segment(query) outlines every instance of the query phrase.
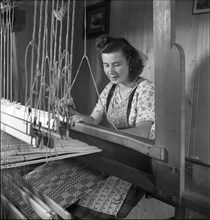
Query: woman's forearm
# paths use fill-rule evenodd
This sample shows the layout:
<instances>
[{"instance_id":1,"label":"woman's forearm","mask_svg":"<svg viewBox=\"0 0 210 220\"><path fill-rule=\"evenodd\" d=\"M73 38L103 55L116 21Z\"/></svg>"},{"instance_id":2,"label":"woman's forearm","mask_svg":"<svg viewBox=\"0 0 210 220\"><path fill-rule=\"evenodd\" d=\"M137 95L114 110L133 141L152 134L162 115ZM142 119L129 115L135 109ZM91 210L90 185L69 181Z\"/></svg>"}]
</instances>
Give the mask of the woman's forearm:
<instances>
[{"instance_id":1,"label":"woman's forearm","mask_svg":"<svg viewBox=\"0 0 210 220\"><path fill-rule=\"evenodd\" d=\"M147 122L142 122L138 123L136 127L129 128L125 129L123 129L120 131L127 133L138 136L146 138L149 138L150 136L150 131L152 124L153 123L149 121Z\"/></svg>"}]
</instances>

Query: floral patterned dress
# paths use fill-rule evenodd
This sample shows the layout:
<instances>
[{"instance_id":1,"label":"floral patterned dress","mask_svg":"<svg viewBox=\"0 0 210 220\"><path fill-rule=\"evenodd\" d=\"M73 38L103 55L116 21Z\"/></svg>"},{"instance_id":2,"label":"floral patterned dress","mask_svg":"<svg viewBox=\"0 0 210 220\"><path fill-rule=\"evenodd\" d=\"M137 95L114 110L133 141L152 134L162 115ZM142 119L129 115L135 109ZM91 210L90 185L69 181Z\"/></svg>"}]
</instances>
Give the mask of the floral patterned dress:
<instances>
[{"instance_id":1,"label":"floral patterned dress","mask_svg":"<svg viewBox=\"0 0 210 220\"><path fill-rule=\"evenodd\" d=\"M113 94L110 100L107 115L110 121L119 129L127 128L136 126L136 124L142 121L150 121L155 122L154 99L154 84L147 80L143 80L138 84L131 103L131 107L129 117L127 115L127 110L129 99L129 95L123 99L120 94L120 90L118 85L116 86ZM132 184L125 181L114 176L109 176L103 183L98 186L90 193L82 198L76 203L77 207L72 214L81 218L83 213L90 214L89 217L91 216L90 212L93 210L94 214L98 212L97 217L105 218L108 216L118 216L119 212L123 205L127 195L132 186ZM110 82L103 90L93 112L104 112L107 110L105 108L109 92L113 84ZM154 129L155 123L153 123L150 134L150 138L153 139L155 136ZM104 217L104 214L108 215ZM91 210L89 212L86 210Z\"/></svg>"},{"instance_id":2,"label":"floral patterned dress","mask_svg":"<svg viewBox=\"0 0 210 220\"><path fill-rule=\"evenodd\" d=\"M155 97L154 84L148 80L144 80L138 84L132 100L130 113L127 121L127 111L129 96L132 92L135 87L131 90L127 97L121 98L119 85L116 86L114 93L110 101L109 107L107 113L108 119L119 129L123 129L131 127L135 127L139 122L146 121L152 121L153 123L150 134L150 138L154 140L155 134L154 132L155 128L155 109L154 111L155 105L154 106ZM105 108L109 92L113 84L110 82L104 89L101 94L100 97L101 100L99 100L94 109L93 112L105 112Z\"/></svg>"}]
</instances>

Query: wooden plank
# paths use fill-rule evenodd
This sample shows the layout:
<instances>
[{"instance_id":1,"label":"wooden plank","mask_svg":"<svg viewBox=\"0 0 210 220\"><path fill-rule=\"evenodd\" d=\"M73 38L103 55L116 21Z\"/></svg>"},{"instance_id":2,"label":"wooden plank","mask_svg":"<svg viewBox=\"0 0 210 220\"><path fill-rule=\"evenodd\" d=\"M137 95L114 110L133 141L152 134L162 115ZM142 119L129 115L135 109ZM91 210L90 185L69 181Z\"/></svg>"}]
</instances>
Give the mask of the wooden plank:
<instances>
[{"instance_id":1,"label":"wooden plank","mask_svg":"<svg viewBox=\"0 0 210 220\"><path fill-rule=\"evenodd\" d=\"M10 180L9 183L10 184L14 185L16 189L17 190L22 193L27 193L25 194L27 198L26 197L27 202L29 198L31 198L37 203L48 213L52 216L52 218L56 217L56 213L51 210L46 204L30 191L28 191L30 190L23 185L25 184L20 184L23 182L21 180L22 176L21 178L14 174L14 176L11 176L12 172L11 174L9 174L9 172L5 175L10 175L9 177ZM15 175L15 179L14 177Z\"/></svg>"},{"instance_id":2,"label":"wooden plank","mask_svg":"<svg viewBox=\"0 0 210 220\"><path fill-rule=\"evenodd\" d=\"M28 189L31 193L37 197L42 201L63 219L71 219L71 216L69 212L68 212L59 205L53 200L46 195L45 194L41 194L37 189L30 184L27 184L27 183L24 179L19 176L18 182L22 184L21 185Z\"/></svg>"},{"instance_id":3,"label":"wooden plank","mask_svg":"<svg viewBox=\"0 0 210 220\"><path fill-rule=\"evenodd\" d=\"M8 164L1 164L1 168L2 170L4 169L17 167L29 165L35 164L42 163L50 161L60 160L69 158L74 157L96 153L97 152L92 150L90 151L86 151L86 152L70 154L58 156L52 157L48 157L48 158L46 157L42 159L38 159L29 161L21 162L15 162ZM101 151L100 149L99 152Z\"/></svg>"},{"instance_id":4,"label":"wooden plank","mask_svg":"<svg viewBox=\"0 0 210 220\"><path fill-rule=\"evenodd\" d=\"M183 191L181 202L184 207L188 208L206 216L210 217L210 165L208 165L194 159L194 160L190 158L186 160L186 173L185 171L186 186L184 192Z\"/></svg>"},{"instance_id":5,"label":"wooden plank","mask_svg":"<svg viewBox=\"0 0 210 220\"><path fill-rule=\"evenodd\" d=\"M146 191L155 192L155 187L154 180L151 174L149 174L138 169L119 162L117 161L112 160L108 158L102 157L100 155L92 155L80 157L78 157L78 160L89 165L90 167L100 171L103 172L116 176L135 185L140 187L144 190Z\"/></svg>"},{"instance_id":6,"label":"wooden plank","mask_svg":"<svg viewBox=\"0 0 210 220\"><path fill-rule=\"evenodd\" d=\"M155 85L156 93L155 97L156 119L156 134L155 145L157 146L164 147L168 153L168 164L165 164L160 161L153 160L154 173L156 180L157 191L168 200L174 201L175 204L180 203L180 198L184 188L184 171L185 149L185 107L184 94L185 90L184 88L185 80L184 82L185 72L185 58L183 48L179 45L174 43L175 39L174 20L173 22L175 7L175 2L172 0L163 0L161 1L153 1L153 21L155 57Z\"/></svg>"},{"instance_id":7,"label":"wooden plank","mask_svg":"<svg viewBox=\"0 0 210 220\"><path fill-rule=\"evenodd\" d=\"M47 211L43 206L42 206L36 201L31 197L31 195L25 192L15 184L11 181L3 174L3 183L9 185L16 193L17 191L19 195L23 200L23 201L31 207L37 214L37 215L43 219L52 219L52 216L50 212L49 211L48 213L49 207Z\"/></svg>"},{"instance_id":8,"label":"wooden plank","mask_svg":"<svg viewBox=\"0 0 210 220\"><path fill-rule=\"evenodd\" d=\"M10 134L15 137L19 139L28 144L31 144L32 146L36 146L36 142L35 138L34 138L29 135L25 134L25 133L14 128L2 122L1 123L1 131L3 131L9 134Z\"/></svg>"},{"instance_id":9,"label":"wooden plank","mask_svg":"<svg viewBox=\"0 0 210 220\"><path fill-rule=\"evenodd\" d=\"M72 129L73 130L76 131L93 136L93 137L97 137L103 140L107 140L113 143L116 143L120 145L136 151L148 156L154 158L158 160L165 160L166 158L166 154L165 149L154 145L154 141L144 138L139 137L118 131L113 130L109 129L99 126L88 125L80 123L75 123L75 125L70 127L70 133Z\"/></svg>"},{"instance_id":10,"label":"wooden plank","mask_svg":"<svg viewBox=\"0 0 210 220\"><path fill-rule=\"evenodd\" d=\"M0 112L1 116L1 123L6 124L11 127L15 128L15 129L20 131L28 135L30 135L30 122L27 121L16 117L12 115L8 114L4 112Z\"/></svg>"},{"instance_id":11,"label":"wooden plank","mask_svg":"<svg viewBox=\"0 0 210 220\"><path fill-rule=\"evenodd\" d=\"M198 193L187 190L186 189L183 193L182 198L182 206L198 212L208 217L209 219L210 215L210 198L202 195Z\"/></svg>"},{"instance_id":12,"label":"wooden plank","mask_svg":"<svg viewBox=\"0 0 210 220\"><path fill-rule=\"evenodd\" d=\"M15 219L24 219L26 220L27 218L13 205L1 192L1 205L5 212L7 211L8 215L10 215Z\"/></svg>"}]
</instances>

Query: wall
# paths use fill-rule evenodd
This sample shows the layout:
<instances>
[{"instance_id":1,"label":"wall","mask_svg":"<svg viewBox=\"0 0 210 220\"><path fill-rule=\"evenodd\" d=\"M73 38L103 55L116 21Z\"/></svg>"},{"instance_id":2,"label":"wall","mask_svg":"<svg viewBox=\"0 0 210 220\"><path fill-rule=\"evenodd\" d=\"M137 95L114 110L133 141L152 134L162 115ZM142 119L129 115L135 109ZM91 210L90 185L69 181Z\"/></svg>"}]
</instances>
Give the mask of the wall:
<instances>
[{"instance_id":1,"label":"wall","mask_svg":"<svg viewBox=\"0 0 210 220\"><path fill-rule=\"evenodd\" d=\"M209 139L210 135L209 128L210 123L209 112L210 112L209 105L210 98L209 93L209 81L210 67L209 63L210 57L210 13L198 14L192 14L193 1L185 0L187 1L177 1L177 6L176 10L178 13L176 17L177 29L177 42L183 46L186 56L186 112L187 110L186 119L187 130L192 131L187 136L186 154L192 156L197 157L204 162L210 164L210 152L209 145L210 147Z\"/></svg>"}]
</instances>

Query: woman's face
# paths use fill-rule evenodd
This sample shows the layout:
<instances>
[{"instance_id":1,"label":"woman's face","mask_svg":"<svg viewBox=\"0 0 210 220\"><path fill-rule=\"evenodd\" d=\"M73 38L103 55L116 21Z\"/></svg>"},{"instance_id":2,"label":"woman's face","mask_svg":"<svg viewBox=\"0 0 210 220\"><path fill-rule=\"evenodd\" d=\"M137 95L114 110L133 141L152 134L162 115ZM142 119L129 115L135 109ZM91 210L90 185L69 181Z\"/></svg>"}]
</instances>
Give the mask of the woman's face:
<instances>
[{"instance_id":1,"label":"woman's face","mask_svg":"<svg viewBox=\"0 0 210 220\"><path fill-rule=\"evenodd\" d=\"M125 84L129 82L129 68L128 63L123 54L121 51L117 51L119 52L107 53L102 53L102 59L104 71L107 76L113 84L118 84L120 83Z\"/></svg>"}]
</instances>

